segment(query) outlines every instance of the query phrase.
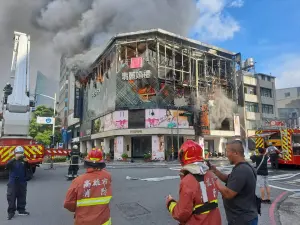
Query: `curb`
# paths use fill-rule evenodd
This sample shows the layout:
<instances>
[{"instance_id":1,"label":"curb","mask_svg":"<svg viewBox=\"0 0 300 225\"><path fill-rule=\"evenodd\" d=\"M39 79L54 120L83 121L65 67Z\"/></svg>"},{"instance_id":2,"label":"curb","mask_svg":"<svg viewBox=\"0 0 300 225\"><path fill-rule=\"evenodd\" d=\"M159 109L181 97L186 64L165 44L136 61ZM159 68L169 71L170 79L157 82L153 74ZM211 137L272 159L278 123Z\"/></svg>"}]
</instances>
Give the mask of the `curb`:
<instances>
[{"instance_id":1,"label":"curb","mask_svg":"<svg viewBox=\"0 0 300 225\"><path fill-rule=\"evenodd\" d=\"M282 192L275 200L271 206L269 210L269 216L271 223L271 225L282 225L282 224L280 220L279 208L281 204L282 203L292 194L286 191L284 192Z\"/></svg>"},{"instance_id":2,"label":"curb","mask_svg":"<svg viewBox=\"0 0 300 225\"><path fill-rule=\"evenodd\" d=\"M167 164L165 165L157 165L149 164L151 165L141 164L127 164L129 165L123 164L106 164L106 168L113 169L119 169L128 168L132 169L137 168L168 168L171 166ZM70 164L59 163L55 164L54 162L53 166L56 167L60 168L64 167L68 167L69 165ZM51 164L49 163L45 164L40 168L46 167L50 167ZM82 168L83 168L83 164L80 164L79 167Z\"/></svg>"}]
</instances>

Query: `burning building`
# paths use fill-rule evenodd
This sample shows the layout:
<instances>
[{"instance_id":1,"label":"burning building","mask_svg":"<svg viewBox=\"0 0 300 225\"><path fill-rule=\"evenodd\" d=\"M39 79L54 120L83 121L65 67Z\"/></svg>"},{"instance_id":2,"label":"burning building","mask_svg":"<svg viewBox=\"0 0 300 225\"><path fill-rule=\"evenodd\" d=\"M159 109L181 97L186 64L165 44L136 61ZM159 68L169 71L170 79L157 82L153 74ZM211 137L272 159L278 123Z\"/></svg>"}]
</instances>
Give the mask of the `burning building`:
<instances>
[{"instance_id":1,"label":"burning building","mask_svg":"<svg viewBox=\"0 0 300 225\"><path fill-rule=\"evenodd\" d=\"M125 152L130 157L142 157L147 153L151 153L153 159L161 160L166 158L174 149L175 153L183 141L194 137L194 131L191 116L197 107L201 113L200 125L201 131L205 139L205 150L220 152L226 141L226 137L234 136L233 110L237 97L235 74L237 57L235 53L197 41L193 40L159 29L134 32L118 34L111 39L99 56L84 75L79 73L77 77L82 86L83 104L81 127L81 150L84 151L94 146L103 146L106 152L110 151L116 159L120 159Z\"/></svg>"}]
</instances>

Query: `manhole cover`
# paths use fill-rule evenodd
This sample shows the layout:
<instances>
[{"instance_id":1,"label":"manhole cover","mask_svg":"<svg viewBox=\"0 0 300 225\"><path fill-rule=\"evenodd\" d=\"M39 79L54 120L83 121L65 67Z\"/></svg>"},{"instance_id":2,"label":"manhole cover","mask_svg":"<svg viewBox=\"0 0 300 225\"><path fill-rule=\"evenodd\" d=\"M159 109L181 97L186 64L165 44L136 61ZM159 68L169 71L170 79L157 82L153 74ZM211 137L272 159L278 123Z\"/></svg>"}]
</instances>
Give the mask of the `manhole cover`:
<instances>
[{"instance_id":1,"label":"manhole cover","mask_svg":"<svg viewBox=\"0 0 300 225\"><path fill-rule=\"evenodd\" d=\"M127 217L129 218L133 218L147 214L148 214L151 212L139 204L137 203L121 203L123 204L118 204L117 206L122 213Z\"/></svg>"}]
</instances>

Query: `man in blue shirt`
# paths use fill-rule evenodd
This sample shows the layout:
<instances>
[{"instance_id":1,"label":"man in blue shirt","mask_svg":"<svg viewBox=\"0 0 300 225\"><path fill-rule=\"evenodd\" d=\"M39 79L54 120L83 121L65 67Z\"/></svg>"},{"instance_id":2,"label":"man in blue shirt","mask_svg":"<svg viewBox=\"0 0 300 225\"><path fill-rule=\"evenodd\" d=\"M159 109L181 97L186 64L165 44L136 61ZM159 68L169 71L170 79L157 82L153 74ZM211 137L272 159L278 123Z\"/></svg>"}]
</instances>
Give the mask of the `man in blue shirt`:
<instances>
[{"instance_id":1,"label":"man in blue shirt","mask_svg":"<svg viewBox=\"0 0 300 225\"><path fill-rule=\"evenodd\" d=\"M9 169L9 179L7 191L8 209L8 220L10 220L14 217L16 209L18 211L19 215L29 215L29 214L25 209L26 205L27 183L27 168L29 168L27 161L28 160L24 158L24 151L23 147L19 146L15 148L15 158L9 161L7 165L7 169ZM17 201L17 205L16 207L16 203Z\"/></svg>"}]
</instances>

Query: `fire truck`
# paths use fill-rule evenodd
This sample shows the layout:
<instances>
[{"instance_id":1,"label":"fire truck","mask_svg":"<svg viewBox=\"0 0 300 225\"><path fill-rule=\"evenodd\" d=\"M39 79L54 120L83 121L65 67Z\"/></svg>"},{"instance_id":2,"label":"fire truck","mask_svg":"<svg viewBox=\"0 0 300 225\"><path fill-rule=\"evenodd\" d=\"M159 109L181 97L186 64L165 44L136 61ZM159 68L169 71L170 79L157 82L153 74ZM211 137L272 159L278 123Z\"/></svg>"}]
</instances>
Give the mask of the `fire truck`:
<instances>
[{"instance_id":1,"label":"fire truck","mask_svg":"<svg viewBox=\"0 0 300 225\"><path fill-rule=\"evenodd\" d=\"M300 129L290 129L283 126L272 129L261 129L257 130L254 136L250 137L255 139L256 149L260 147L264 148L268 147L267 144L271 143L278 148L281 152L281 156L279 159L279 165L289 165L300 166Z\"/></svg>"},{"instance_id":2,"label":"fire truck","mask_svg":"<svg viewBox=\"0 0 300 225\"><path fill-rule=\"evenodd\" d=\"M24 149L24 154L28 161L33 172L35 172L37 166L42 163L44 156L44 146L36 144L32 137L29 137L29 129L31 109L30 106L33 106L34 101L30 101L29 92L29 64L30 42L30 36L26 34L18 32L14 32L14 45L11 70L11 80L12 86L9 82L4 89L4 96L2 102L2 113L3 117L1 122L0 153L0 172L6 174L5 167L8 161L14 157L14 151L17 146L22 146Z\"/></svg>"}]
</instances>

